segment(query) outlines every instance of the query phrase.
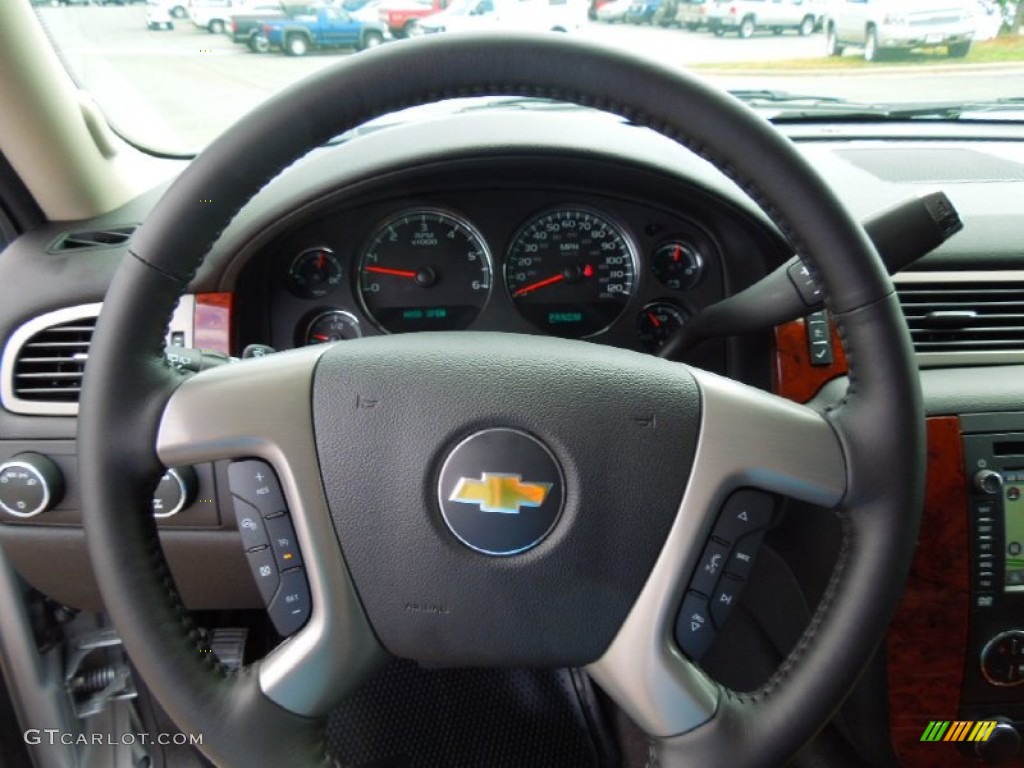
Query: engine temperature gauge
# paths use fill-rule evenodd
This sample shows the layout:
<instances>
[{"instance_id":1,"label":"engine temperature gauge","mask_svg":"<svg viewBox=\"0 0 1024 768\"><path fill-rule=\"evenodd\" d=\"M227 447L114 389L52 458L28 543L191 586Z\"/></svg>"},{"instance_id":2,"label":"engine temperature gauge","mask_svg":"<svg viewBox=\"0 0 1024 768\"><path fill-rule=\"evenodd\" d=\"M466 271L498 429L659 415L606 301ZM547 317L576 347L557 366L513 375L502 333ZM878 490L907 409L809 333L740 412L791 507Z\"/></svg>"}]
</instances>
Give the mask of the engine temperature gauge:
<instances>
[{"instance_id":1,"label":"engine temperature gauge","mask_svg":"<svg viewBox=\"0 0 1024 768\"><path fill-rule=\"evenodd\" d=\"M305 345L311 345L358 338L362 335L358 318L350 313L339 310L331 310L314 316L307 326L303 341Z\"/></svg>"},{"instance_id":2,"label":"engine temperature gauge","mask_svg":"<svg viewBox=\"0 0 1024 768\"><path fill-rule=\"evenodd\" d=\"M639 338L642 345L649 352L656 352L672 335L679 328L684 324L688 316L684 310L669 302L654 302L644 307L638 317L637 326Z\"/></svg>"}]
</instances>

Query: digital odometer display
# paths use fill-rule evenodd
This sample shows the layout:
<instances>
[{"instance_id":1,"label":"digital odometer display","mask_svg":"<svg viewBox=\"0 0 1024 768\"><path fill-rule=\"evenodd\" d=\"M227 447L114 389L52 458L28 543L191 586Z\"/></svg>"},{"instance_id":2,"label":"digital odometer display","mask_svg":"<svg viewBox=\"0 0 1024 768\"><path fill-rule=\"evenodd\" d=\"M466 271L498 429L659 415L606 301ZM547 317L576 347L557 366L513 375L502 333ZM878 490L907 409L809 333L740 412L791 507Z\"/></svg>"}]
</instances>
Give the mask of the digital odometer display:
<instances>
[{"instance_id":1,"label":"digital odometer display","mask_svg":"<svg viewBox=\"0 0 1024 768\"><path fill-rule=\"evenodd\" d=\"M491 286L491 260L485 241L469 223L452 213L436 209L419 209L404 212L386 220L375 229L362 253L359 263L359 294L367 313L382 330L394 333L433 330L456 330L466 328L477 316L487 301Z\"/></svg>"},{"instance_id":2,"label":"digital odometer display","mask_svg":"<svg viewBox=\"0 0 1024 768\"><path fill-rule=\"evenodd\" d=\"M517 232L510 246L505 267L506 286L511 298L522 315L535 326L553 335L571 338L592 336L604 330L621 315L633 291L636 274L636 252L632 242L621 228L600 212L582 208L561 208L540 214L529 221Z\"/></svg>"},{"instance_id":3,"label":"digital odometer display","mask_svg":"<svg viewBox=\"0 0 1024 768\"><path fill-rule=\"evenodd\" d=\"M1005 473L1003 491L1005 543L1005 591L1024 591L1024 471Z\"/></svg>"}]
</instances>

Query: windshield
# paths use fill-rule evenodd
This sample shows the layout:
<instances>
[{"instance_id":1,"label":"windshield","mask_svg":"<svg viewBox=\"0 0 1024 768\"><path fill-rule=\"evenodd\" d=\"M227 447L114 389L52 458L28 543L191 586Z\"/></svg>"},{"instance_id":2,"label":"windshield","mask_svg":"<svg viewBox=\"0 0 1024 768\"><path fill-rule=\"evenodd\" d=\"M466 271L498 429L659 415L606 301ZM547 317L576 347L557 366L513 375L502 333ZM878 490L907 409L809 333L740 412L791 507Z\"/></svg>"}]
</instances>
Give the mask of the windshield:
<instances>
[{"instance_id":1,"label":"windshield","mask_svg":"<svg viewBox=\"0 0 1024 768\"><path fill-rule=\"evenodd\" d=\"M475 31L520 30L565 34L618 47L672 66L691 69L778 121L823 120L1021 120L1024 112L1024 10L1009 0L712 0L519 0L497 3L461 0L345 0L326 6L258 0L118 0L31 0L54 45L76 83L94 99L116 131L140 147L162 154L193 154L263 100L292 83L347 56L423 34L471 34ZM431 23L423 22L448 7L452 12Z\"/></svg>"}]
</instances>

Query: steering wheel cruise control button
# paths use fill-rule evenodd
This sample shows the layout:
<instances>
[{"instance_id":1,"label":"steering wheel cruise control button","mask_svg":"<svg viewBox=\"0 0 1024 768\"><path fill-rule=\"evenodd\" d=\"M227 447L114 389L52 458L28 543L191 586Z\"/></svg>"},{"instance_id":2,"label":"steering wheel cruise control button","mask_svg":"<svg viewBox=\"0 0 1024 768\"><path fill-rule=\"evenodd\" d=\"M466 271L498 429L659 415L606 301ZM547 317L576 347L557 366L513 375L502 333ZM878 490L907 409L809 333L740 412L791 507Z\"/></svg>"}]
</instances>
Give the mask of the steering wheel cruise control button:
<instances>
[{"instance_id":1,"label":"steering wheel cruise control button","mask_svg":"<svg viewBox=\"0 0 1024 768\"><path fill-rule=\"evenodd\" d=\"M302 559L290 519L286 514L265 520L266 530L270 543L270 547L275 557L278 569L282 571L302 565Z\"/></svg>"},{"instance_id":2,"label":"steering wheel cruise control button","mask_svg":"<svg viewBox=\"0 0 1024 768\"><path fill-rule=\"evenodd\" d=\"M257 460L234 461L228 468L229 486L232 494L254 505L264 517L274 516L287 511L281 490L274 471L266 462Z\"/></svg>"},{"instance_id":3,"label":"steering wheel cruise control button","mask_svg":"<svg viewBox=\"0 0 1024 768\"><path fill-rule=\"evenodd\" d=\"M280 587L268 607L268 613L280 636L289 636L302 627L308 619L311 611L311 602L310 593L304 569L298 568L282 573Z\"/></svg>"},{"instance_id":4,"label":"steering wheel cruise control button","mask_svg":"<svg viewBox=\"0 0 1024 768\"><path fill-rule=\"evenodd\" d=\"M712 535L727 542L732 543L749 533L766 528L771 523L774 505L774 498L769 494L751 489L742 489L732 494L726 502L715 525Z\"/></svg>"},{"instance_id":5,"label":"steering wheel cruise control button","mask_svg":"<svg viewBox=\"0 0 1024 768\"><path fill-rule=\"evenodd\" d=\"M247 557L255 582L265 605L269 606L278 590L281 577L276 567L274 553L267 547L246 553Z\"/></svg>"},{"instance_id":6,"label":"steering wheel cruise control button","mask_svg":"<svg viewBox=\"0 0 1024 768\"><path fill-rule=\"evenodd\" d=\"M683 601L677 618L675 632L676 641L680 648L691 660L698 661L707 652L714 638L714 630L709 611L707 597L691 591L687 593Z\"/></svg>"},{"instance_id":7,"label":"steering wheel cruise control button","mask_svg":"<svg viewBox=\"0 0 1024 768\"><path fill-rule=\"evenodd\" d=\"M256 508L250 504L236 497L232 499L236 517L237 525L245 551L269 546L269 541L264 521Z\"/></svg>"}]
</instances>

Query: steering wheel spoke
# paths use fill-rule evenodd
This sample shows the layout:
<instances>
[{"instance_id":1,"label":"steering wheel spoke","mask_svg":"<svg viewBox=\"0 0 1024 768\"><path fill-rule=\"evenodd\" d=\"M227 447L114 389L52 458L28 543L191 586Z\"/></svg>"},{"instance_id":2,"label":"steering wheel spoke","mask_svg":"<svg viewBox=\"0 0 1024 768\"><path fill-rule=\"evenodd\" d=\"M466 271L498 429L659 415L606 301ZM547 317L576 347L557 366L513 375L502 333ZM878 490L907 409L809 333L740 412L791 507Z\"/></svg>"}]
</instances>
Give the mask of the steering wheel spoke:
<instances>
[{"instance_id":1,"label":"steering wheel spoke","mask_svg":"<svg viewBox=\"0 0 1024 768\"><path fill-rule=\"evenodd\" d=\"M172 393L161 419L156 452L167 467L220 459L259 458L269 463L276 472L295 531L310 591L313 610L307 623L265 658L259 668L259 685L268 698L294 713L307 716L323 714L362 679L382 653L360 605L341 554L323 490L314 438L310 400L313 372L324 348L313 347L215 368L186 380Z\"/></svg>"},{"instance_id":2,"label":"steering wheel spoke","mask_svg":"<svg viewBox=\"0 0 1024 768\"><path fill-rule=\"evenodd\" d=\"M666 737L691 731L711 719L717 711L719 688L679 650L673 631L690 578L705 547L716 516L731 493L740 488L754 488L832 508L841 502L846 486L846 464L837 434L823 416L810 409L713 374L693 370L701 392L702 422L691 478L664 547L634 607L605 655L589 668L590 673L650 736Z\"/></svg>"}]
</instances>

